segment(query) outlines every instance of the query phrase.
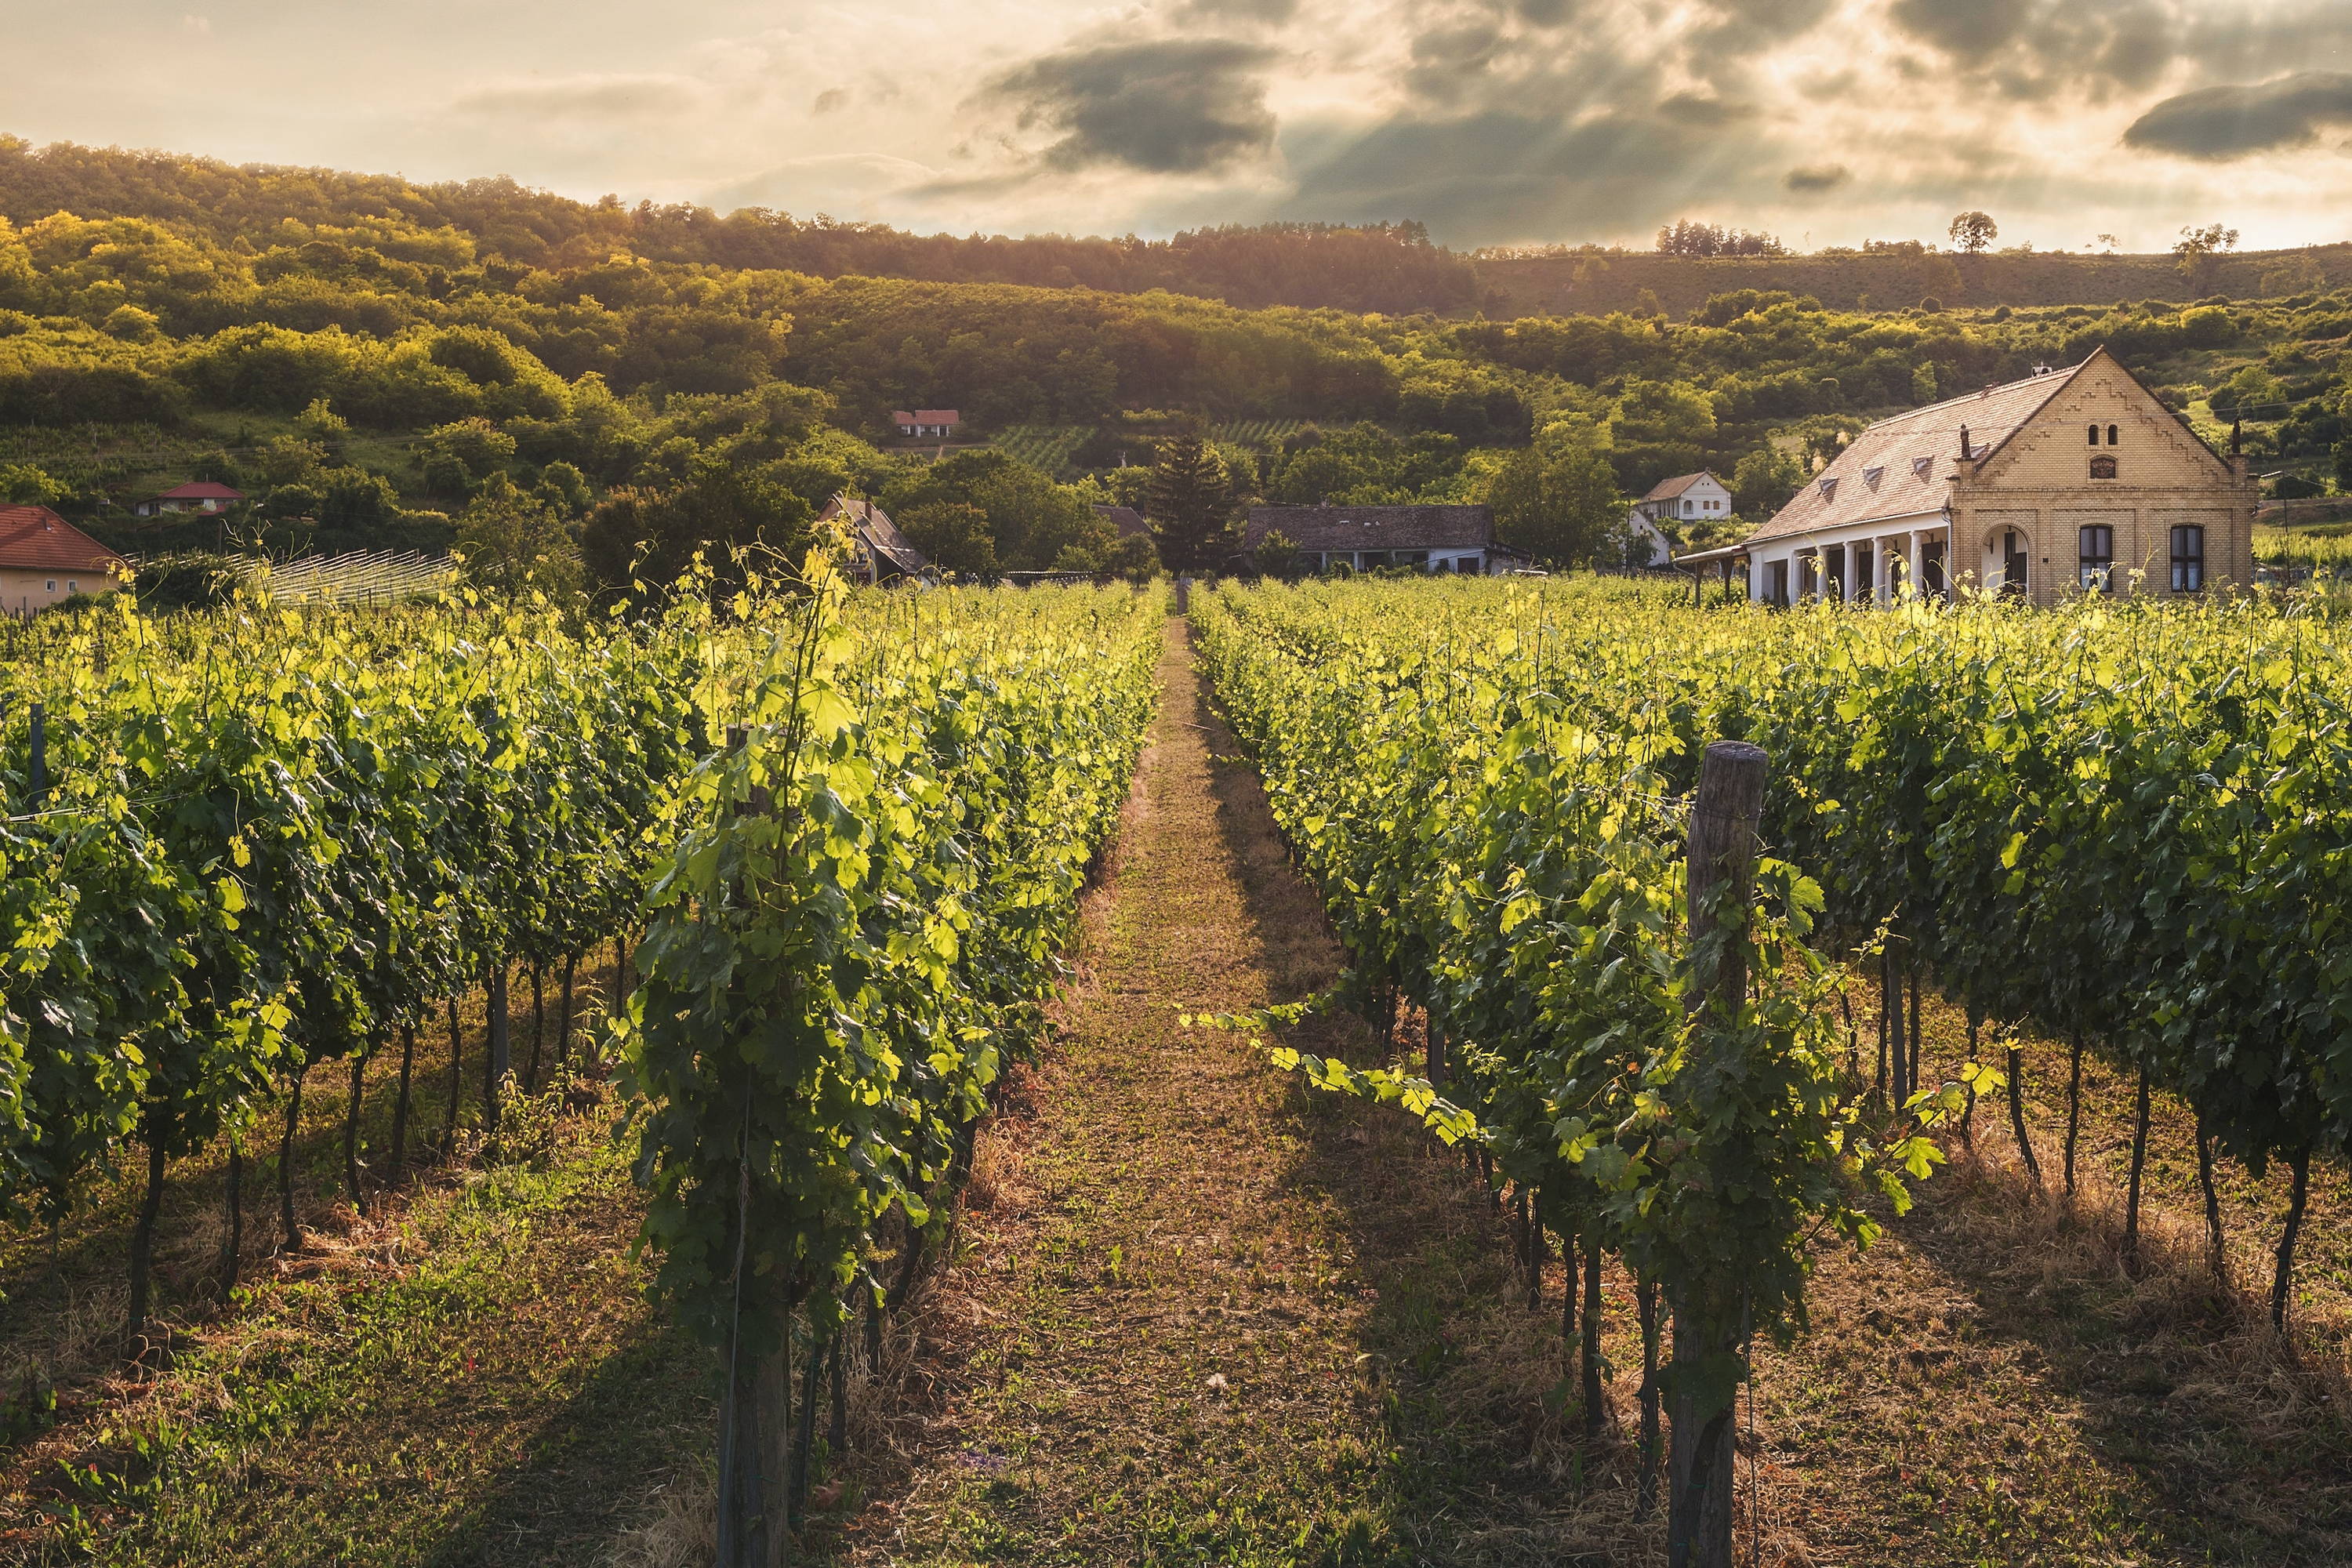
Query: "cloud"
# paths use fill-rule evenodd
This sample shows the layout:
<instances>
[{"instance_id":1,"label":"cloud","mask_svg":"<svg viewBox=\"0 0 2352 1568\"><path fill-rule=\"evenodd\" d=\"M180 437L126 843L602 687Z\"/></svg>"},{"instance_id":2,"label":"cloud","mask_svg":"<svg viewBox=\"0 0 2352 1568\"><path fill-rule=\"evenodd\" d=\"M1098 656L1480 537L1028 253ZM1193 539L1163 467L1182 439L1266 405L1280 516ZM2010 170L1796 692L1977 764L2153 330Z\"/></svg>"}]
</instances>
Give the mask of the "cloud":
<instances>
[{"instance_id":1,"label":"cloud","mask_svg":"<svg viewBox=\"0 0 2352 1568\"><path fill-rule=\"evenodd\" d=\"M1043 56L997 76L980 98L1014 108L1021 131L1045 129L1059 135L1036 156L1044 167L1064 170L1115 165L1150 174L1192 174L1213 170L1271 149L1276 121L1265 105L1265 70L1277 57L1273 49L1236 40L1210 38L1106 44Z\"/></svg>"},{"instance_id":2,"label":"cloud","mask_svg":"<svg viewBox=\"0 0 2352 1568\"><path fill-rule=\"evenodd\" d=\"M935 178L938 171L915 161L880 153L854 153L817 155L791 160L709 192L705 199L722 211L754 205L805 215L823 212L863 216L881 199L921 186Z\"/></svg>"},{"instance_id":3,"label":"cloud","mask_svg":"<svg viewBox=\"0 0 2352 1568\"><path fill-rule=\"evenodd\" d=\"M1783 177L1782 185L1790 193L1802 195L1827 192L1850 183L1853 177L1851 169L1841 163L1811 165L1791 168Z\"/></svg>"},{"instance_id":4,"label":"cloud","mask_svg":"<svg viewBox=\"0 0 2352 1568\"><path fill-rule=\"evenodd\" d=\"M822 90L814 101L812 112L817 115L823 115L837 111L846 107L849 101L849 94L845 89L834 88Z\"/></svg>"},{"instance_id":5,"label":"cloud","mask_svg":"<svg viewBox=\"0 0 2352 1568\"><path fill-rule=\"evenodd\" d=\"M2205 161L2227 161L2262 151L2311 145L2327 128L2352 125L2352 73L2306 70L2257 84L2216 86L2183 93L2159 102L2137 119L2123 134L2126 145Z\"/></svg>"},{"instance_id":6,"label":"cloud","mask_svg":"<svg viewBox=\"0 0 2352 1568\"><path fill-rule=\"evenodd\" d=\"M1614 109L1570 123L1512 110L1492 110L1443 121L1399 115L1303 171L1292 207L1311 216L1357 220L1407 216L1423 217L1436 233L1456 237L1521 238L1545 232L1606 233L1652 222L1685 208L1696 186L1711 185L1716 155L1743 143L1740 123Z\"/></svg>"},{"instance_id":7,"label":"cloud","mask_svg":"<svg viewBox=\"0 0 2352 1568\"><path fill-rule=\"evenodd\" d=\"M1278 24L1289 21L1298 10L1299 0L1185 0L1180 8L1181 14L1197 16L1235 19L1267 24Z\"/></svg>"},{"instance_id":8,"label":"cloud","mask_svg":"<svg viewBox=\"0 0 2352 1568\"><path fill-rule=\"evenodd\" d=\"M1906 31L1962 59L1983 58L2005 46L2020 33L2028 18L2028 0L1896 0L1890 9L1891 19Z\"/></svg>"},{"instance_id":9,"label":"cloud","mask_svg":"<svg viewBox=\"0 0 2352 1568\"><path fill-rule=\"evenodd\" d=\"M1887 16L1898 29L1939 49L1981 80L2011 98L2043 102L2063 93L2088 94L2095 100L2119 89L2140 89L2151 84L2171 62L2191 50L2181 0L1894 0Z\"/></svg>"},{"instance_id":10,"label":"cloud","mask_svg":"<svg viewBox=\"0 0 2352 1568\"><path fill-rule=\"evenodd\" d=\"M631 120L681 113L698 107L707 94L703 85L687 77L670 75L586 73L549 79L515 79L485 84L459 94L453 104L457 112L485 118Z\"/></svg>"}]
</instances>

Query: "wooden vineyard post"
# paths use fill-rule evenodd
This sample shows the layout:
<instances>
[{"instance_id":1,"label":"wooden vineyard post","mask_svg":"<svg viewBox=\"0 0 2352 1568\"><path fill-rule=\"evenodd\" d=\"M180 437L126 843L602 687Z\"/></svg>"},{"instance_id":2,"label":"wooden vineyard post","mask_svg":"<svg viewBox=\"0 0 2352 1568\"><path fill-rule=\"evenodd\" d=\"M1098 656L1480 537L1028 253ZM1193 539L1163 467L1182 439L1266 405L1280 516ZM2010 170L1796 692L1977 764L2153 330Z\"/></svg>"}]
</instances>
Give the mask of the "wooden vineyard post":
<instances>
[{"instance_id":1,"label":"wooden vineyard post","mask_svg":"<svg viewBox=\"0 0 2352 1568\"><path fill-rule=\"evenodd\" d=\"M790 1324L787 1318L782 1344L761 1355L746 1348L743 1321L749 1291L775 1288L761 1285L747 1273L747 1245L752 1199L750 1152L751 1096L748 1084L744 1091L744 1121L738 1138L737 1210L732 1239L734 1305L726 1337L726 1362L718 1438L717 1560L719 1568L774 1568L786 1561L789 1546L791 1402ZM757 817L773 813L772 794L757 784L734 814ZM743 753L749 743L748 729L737 724L727 731L729 754Z\"/></svg>"},{"instance_id":2,"label":"wooden vineyard post","mask_svg":"<svg viewBox=\"0 0 2352 1568\"><path fill-rule=\"evenodd\" d=\"M1670 1424L1668 1548L1671 1568L1731 1568L1732 1504L1736 1478L1736 1408L1745 1316L1735 1281L1720 1275L1712 1279L1678 1281L1672 1291L1673 1363L1669 1400ZM1764 750L1746 742L1718 741L1706 749L1688 831L1686 875L1689 946L1694 963L1702 966L1685 997L1691 1014L1713 1013L1719 1026L1700 1026L1694 1051L1717 1050L1744 1003L1748 981L1746 926L1750 908L1767 764Z\"/></svg>"}]
</instances>

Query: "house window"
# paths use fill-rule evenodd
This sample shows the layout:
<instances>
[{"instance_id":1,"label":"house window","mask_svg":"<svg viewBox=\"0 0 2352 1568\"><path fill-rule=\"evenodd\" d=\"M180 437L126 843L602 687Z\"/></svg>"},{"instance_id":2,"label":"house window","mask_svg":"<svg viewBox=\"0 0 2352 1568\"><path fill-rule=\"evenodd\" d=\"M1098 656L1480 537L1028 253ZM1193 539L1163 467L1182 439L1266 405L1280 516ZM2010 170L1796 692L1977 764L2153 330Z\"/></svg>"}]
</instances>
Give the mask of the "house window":
<instances>
[{"instance_id":1,"label":"house window","mask_svg":"<svg viewBox=\"0 0 2352 1568\"><path fill-rule=\"evenodd\" d=\"M2091 592L2112 592L2113 531L2108 525L2087 525L2080 528L2078 535L2078 584L2084 590Z\"/></svg>"},{"instance_id":2,"label":"house window","mask_svg":"<svg viewBox=\"0 0 2352 1568\"><path fill-rule=\"evenodd\" d=\"M68 579L66 591L69 594L79 594L79 581Z\"/></svg>"},{"instance_id":3,"label":"house window","mask_svg":"<svg viewBox=\"0 0 2352 1568\"><path fill-rule=\"evenodd\" d=\"M1785 561L1774 561L1767 564L1765 598L1767 603L1779 607L1786 607L1789 603L1789 563Z\"/></svg>"},{"instance_id":4,"label":"house window","mask_svg":"<svg viewBox=\"0 0 2352 1568\"><path fill-rule=\"evenodd\" d=\"M2102 455L2090 459L2090 477L2094 479L2114 479L2117 474L2116 459L2111 456Z\"/></svg>"},{"instance_id":5,"label":"house window","mask_svg":"<svg viewBox=\"0 0 2352 1568\"><path fill-rule=\"evenodd\" d=\"M52 594L57 592L58 584L56 580L46 580L45 584L45 592Z\"/></svg>"},{"instance_id":6,"label":"house window","mask_svg":"<svg viewBox=\"0 0 2352 1568\"><path fill-rule=\"evenodd\" d=\"M2204 529L2198 525L2181 525L2170 529L2170 552L2171 589L2179 594L2202 591L2204 574Z\"/></svg>"},{"instance_id":7,"label":"house window","mask_svg":"<svg viewBox=\"0 0 2352 1568\"><path fill-rule=\"evenodd\" d=\"M2087 429L2088 438L2088 445L2095 447L2100 445L2100 430L2098 426L2095 423L2088 426Z\"/></svg>"},{"instance_id":8,"label":"house window","mask_svg":"<svg viewBox=\"0 0 2352 1568\"><path fill-rule=\"evenodd\" d=\"M2111 423L2106 428L2106 443L2110 447L2118 444L2118 426Z\"/></svg>"}]
</instances>

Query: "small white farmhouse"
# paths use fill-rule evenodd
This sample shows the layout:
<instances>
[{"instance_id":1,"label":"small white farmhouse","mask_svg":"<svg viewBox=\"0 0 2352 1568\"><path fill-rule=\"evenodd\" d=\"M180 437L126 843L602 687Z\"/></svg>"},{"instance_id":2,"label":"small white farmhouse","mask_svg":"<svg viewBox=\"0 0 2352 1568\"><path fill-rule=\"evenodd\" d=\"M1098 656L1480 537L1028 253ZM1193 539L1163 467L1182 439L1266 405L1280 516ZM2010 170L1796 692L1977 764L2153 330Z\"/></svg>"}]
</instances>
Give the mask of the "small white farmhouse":
<instances>
[{"instance_id":1,"label":"small white farmhouse","mask_svg":"<svg viewBox=\"0 0 2352 1568\"><path fill-rule=\"evenodd\" d=\"M1668 537L1659 525L1662 521L1688 522L1721 521L1732 512L1730 491L1708 470L1664 479L1633 504L1626 522L1632 564L1664 565L1672 551Z\"/></svg>"}]
</instances>

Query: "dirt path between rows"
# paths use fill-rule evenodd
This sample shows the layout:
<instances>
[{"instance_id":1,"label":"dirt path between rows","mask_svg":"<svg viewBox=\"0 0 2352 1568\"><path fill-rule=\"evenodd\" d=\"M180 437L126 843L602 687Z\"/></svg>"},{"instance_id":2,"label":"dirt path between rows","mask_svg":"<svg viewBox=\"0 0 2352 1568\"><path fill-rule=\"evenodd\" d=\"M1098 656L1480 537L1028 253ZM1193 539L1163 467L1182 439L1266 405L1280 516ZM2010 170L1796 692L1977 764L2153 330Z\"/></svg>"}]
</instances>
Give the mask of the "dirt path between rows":
<instances>
[{"instance_id":1,"label":"dirt path between rows","mask_svg":"<svg viewBox=\"0 0 2352 1568\"><path fill-rule=\"evenodd\" d=\"M845 1544L853 1560L877 1563L1372 1563L1401 1552L1431 1561L1557 1561L1558 1478L1530 1458L1530 1432L1428 1395L1428 1376L1465 1361L1467 1328L1501 1296L1499 1226L1458 1165L1401 1120L1296 1089L1240 1037L1178 1026L1179 1013L1291 999L1329 981L1340 963L1316 897L1291 871L1255 778L1203 698L1179 622L1171 622L1163 702L1090 923L1087 966L1054 1047L984 1138L960 1265L946 1281L931 1333L951 1369L904 1489L864 1511ZM1537 1342L1530 1376L1557 1380L1555 1352L1523 1311L1512 1316ZM1339 1049L1351 1026L1310 1025L1300 1038Z\"/></svg>"}]
</instances>

